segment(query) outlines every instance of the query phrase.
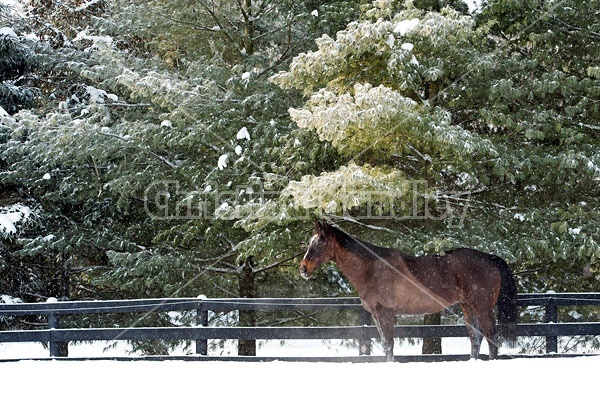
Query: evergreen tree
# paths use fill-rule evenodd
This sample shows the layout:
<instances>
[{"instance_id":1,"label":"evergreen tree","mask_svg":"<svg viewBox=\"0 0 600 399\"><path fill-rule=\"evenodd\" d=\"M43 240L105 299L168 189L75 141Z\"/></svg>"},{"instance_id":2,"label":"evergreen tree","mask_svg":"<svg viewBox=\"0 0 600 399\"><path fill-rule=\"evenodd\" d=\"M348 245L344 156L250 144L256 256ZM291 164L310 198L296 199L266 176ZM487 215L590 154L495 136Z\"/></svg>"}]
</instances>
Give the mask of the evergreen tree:
<instances>
[{"instance_id":1,"label":"evergreen tree","mask_svg":"<svg viewBox=\"0 0 600 399\"><path fill-rule=\"evenodd\" d=\"M5 4L0 4L0 48L0 116L7 116L25 108L30 108L33 104L38 92L37 88L30 86L29 81L31 70L31 49L27 43L27 39L19 37L13 28L15 23L19 24L19 18L15 15L15 11L9 6Z\"/></svg>"},{"instance_id":2,"label":"evergreen tree","mask_svg":"<svg viewBox=\"0 0 600 399\"><path fill-rule=\"evenodd\" d=\"M124 121L111 124L109 137L138 149L147 149L137 164L130 156L127 166L106 185L124 206L139 207L143 201L147 212L144 223L151 223L152 242L144 244L144 251L109 251L110 262L117 267L113 271L99 275L97 280L116 286L134 285L141 293L150 276L156 280L156 290L142 295L183 295L236 296L243 265L249 256L255 256L257 266L254 272L257 277L267 271L278 273L276 268L300 250L293 242L293 252L267 247L271 256L240 250L239 242L248 238L247 232L234 226L230 211L240 204L255 204L276 189L268 186L271 181L287 172L290 160L286 160L294 139L289 133L293 127L286 110L295 99L268 81L274 70L287 63L303 46L313 42L312 31L342 26L354 9L343 2L339 8L329 4L248 2L202 2L189 5L162 3L154 4L131 2L130 7L114 17L117 21L137 15L136 21L150 21L144 28L134 24L127 35L140 37L149 46L130 48L126 54L116 46L99 46L95 54L97 65L84 71L94 83L144 107L130 107L119 114ZM278 289L257 284L257 295L269 296ZM149 51L160 58L151 62L145 54ZM189 270L187 280L181 281L182 270ZM147 164L147 153L153 154L152 167ZM150 263L161 268L160 274L149 268ZM280 243L290 238L279 236Z\"/></svg>"},{"instance_id":3,"label":"evergreen tree","mask_svg":"<svg viewBox=\"0 0 600 399\"><path fill-rule=\"evenodd\" d=\"M597 21L589 10L598 8L598 1L580 2L570 1L554 4L538 1L525 4L493 0L483 9L480 24L488 26L496 39L492 48L499 65L488 72L494 76L479 116L479 129L507 148L506 175L509 190L505 190L515 211L509 230L520 243L513 246L512 252L526 270L533 270L526 278L528 289L581 290L597 290L599 278L598 268L599 244L595 238L600 231L598 208L599 151L598 128L600 117L598 105L600 82L596 69L600 45Z\"/></svg>"},{"instance_id":4,"label":"evergreen tree","mask_svg":"<svg viewBox=\"0 0 600 399\"><path fill-rule=\"evenodd\" d=\"M366 229L353 222L344 227L367 239L417 254L465 245L502 255L520 275L522 290L594 290L598 283L598 203L598 80L596 75L598 42L588 3L569 2L558 7L536 1L513 13L512 2L489 2L478 20L447 7L438 12L419 9L411 2L376 1L373 8L334 37L324 36L317 40L318 50L296 56L289 69L272 78L282 87L303 90L308 99L303 107L291 109L292 116L304 133L310 132L336 149L346 164L334 170L322 168L287 185L280 198L262 209L285 226L289 219L281 212L327 214L339 220L374 224L389 230ZM248 227L265 220L262 215L243 221Z\"/></svg>"},{"instance_id":5,"label":"evergreen tree","mask_svg":"<svg viewBox=\"0 0 600 399\"><path fill-rule=\"evenodd\" d=\"M0 145L0 153L5 166L1 184L17 185L40 215L37 223L18 236L13 263L42 265L55 279L40 274L40 286L22 295L27 301L52 295L73 299L94 298L185 296L297 295L307 286L295 290L296 268L280 268L302 249L300 243L282 230L256 253L254 264L249 261L253 251L238 244L255 235L235 226L230 211L241 204L257 204L278 187L270 187L271 181L279 181L302 156L294 153L295 139L287 108L301 99L299 95L281 90L267 79L278 69L287 66L292 56L311 45L321 32L335 32L356 16L357 6L351 2L137 2L74 2L31 2L31 30L42 38L41 29L50 33L40 65L54 73L44 91L46 101L40 110L22 111L2 121L7 137ZM243 265L251 265L255 290L239 285L248 277ZM317 140L311 140L315 154L324 153ZM164 351L163 347L154 346L143 350Z\"/></svg>"}]
</instances>

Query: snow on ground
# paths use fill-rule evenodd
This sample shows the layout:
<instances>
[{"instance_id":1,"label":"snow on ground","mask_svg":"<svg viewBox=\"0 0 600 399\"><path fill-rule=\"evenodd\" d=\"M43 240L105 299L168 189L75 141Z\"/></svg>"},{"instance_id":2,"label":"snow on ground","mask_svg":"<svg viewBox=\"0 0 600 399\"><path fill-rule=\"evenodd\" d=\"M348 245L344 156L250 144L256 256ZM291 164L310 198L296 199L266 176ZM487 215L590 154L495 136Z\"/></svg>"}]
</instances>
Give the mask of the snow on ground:
<instances>
[{"instance_id":1,"label":"snow on ground","mask_svg":"<svg viewBox=\"0 0 600 399\"><path fill-rule=\"evenodd\" d=\"M381 397L422 398L450 398L501 397L545 398L592 397L597 391L595 384L600 364L600 356L572 358L522 359L428 363L318 363L277 361L260 363L244 362L163 361L55 360L45 361L25 360L10 362L0 362L0 379L2 383L2 396L6 398L42 396L61 399L89 397L98 398L213 398L309 398L376 399ZM262 356L279 355L317 355L325 352L331 355L356 355L356 348L349 348L338 342L325 345L320 340L290 341L283 346L277 341L261 342L257 353ZM47 357L47 351L39 344L6 344L0 344L0 358ZM102 352L107 343L70 346L70 353L72 357L123 355L125 344L119 344L113 349ZM445 339L444 352L463 353L468 347L463 340ZM419 353L421 347L401 345L395 352L399 355Z\"/></svg>"},{"instance_id":2,"label":"snow on ground","mask_svg":"<svg viewBox=\"0 0 600 399\"><path fill-rule=\"evenodd\" d=\"M237 362L135 361L25 361L0 363L3 398L31 397L70 398L213 398L323 398L364 399L389 397L414 398L472 398L479 397L502 398L545 398L592 397L598 393L595 384L600 363L600 357L580 357L582 358L524 359L430 363L323 363L277 362L253 363Z\"/></svg>"},{"instance_id":3,"label":"snow on ground","mask_svg":"<svg viewBox=\"0 0 600 399\"><path fill-rule=\"evenodd\" d=\"M266 357L274 357L278 356L293 357L343 356L358 356L358 348L345 340L257 340L257 356ZM93 343L69 343L69 356L75 358L89 358L131 356L138 356L130 353L131 349L130 345L123 341L97 341ZM0 343L0 359L37 359L49 357L49 350L40 343L30 342L32 343ZM470 350L470 344L468 338L443 338L442 343L442 353L447 354L468 354ZM209 356L235 356L237 352L237 341L231 340L222 348L210 345ZM421 344L411 345L407 342L396 339L395 355L419 355L421 351ZM194 348L181 348L173 349L171 355L177 356L194 354ZM372 354L380 356L385 355L378 340L372 340ZM487 345L484 341L481 350L481 354L488 354ZM511 354L510 349L502 348L500 354ZM519 351L516 348L513 352Z\"/></svg>"}]
</instances>

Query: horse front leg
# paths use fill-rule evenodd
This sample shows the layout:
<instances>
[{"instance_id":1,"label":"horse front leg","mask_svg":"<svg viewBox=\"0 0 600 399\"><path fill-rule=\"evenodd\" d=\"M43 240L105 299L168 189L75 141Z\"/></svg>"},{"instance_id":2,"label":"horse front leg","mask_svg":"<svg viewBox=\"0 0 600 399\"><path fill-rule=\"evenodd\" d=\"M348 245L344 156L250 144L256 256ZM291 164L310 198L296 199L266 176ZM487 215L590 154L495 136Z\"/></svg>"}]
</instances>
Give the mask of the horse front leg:
<instances>
[{"instance_id":1,"label":"horse front leg","mask_svg":"<svg viewBox=\"0 0 600 399\"><path fill-rule=\"evenodd\" d=\"M394 361L393 349L394 347L394 339L393 335L395 314L391 309L384 308L378 305L373 313L373 317L382 340L382 344L386 358L386 361Z\"/></svg>"}]
</instances>

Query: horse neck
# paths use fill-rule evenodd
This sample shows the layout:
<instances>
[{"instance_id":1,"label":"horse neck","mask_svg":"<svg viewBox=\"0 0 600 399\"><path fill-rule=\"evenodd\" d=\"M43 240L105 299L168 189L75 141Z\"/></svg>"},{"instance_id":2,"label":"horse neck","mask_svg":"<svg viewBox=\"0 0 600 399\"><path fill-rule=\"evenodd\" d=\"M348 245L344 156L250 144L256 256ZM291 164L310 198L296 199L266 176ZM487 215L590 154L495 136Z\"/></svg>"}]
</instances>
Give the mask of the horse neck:
<instances>
[{"instance_id":1,"label":"horse neck","mask_svg":"<svg viewBox=\"0 0 600 399\"><path fill-rule=\"evenodd\" d=\"M335 242L333 260L341 271L348 279L353 286L360 292L365 282L367 276L370 275L373 268L373 262L371 259L367 259L360 255L352 252L342 247L342 246L339 242Z\"/></svg>"}]
</instances>

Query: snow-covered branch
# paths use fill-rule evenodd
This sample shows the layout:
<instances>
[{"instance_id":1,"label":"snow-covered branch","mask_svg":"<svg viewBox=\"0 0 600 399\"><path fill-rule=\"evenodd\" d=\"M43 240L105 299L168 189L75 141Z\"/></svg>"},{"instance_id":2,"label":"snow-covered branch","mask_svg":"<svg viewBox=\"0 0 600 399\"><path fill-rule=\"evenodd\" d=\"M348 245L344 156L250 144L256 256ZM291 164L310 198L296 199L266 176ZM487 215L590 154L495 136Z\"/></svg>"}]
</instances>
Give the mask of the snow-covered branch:
<instances>
[{"instance_id":1,"label":"snow-covered branch","mask_svg":"<svg viewBox=\"0 0 600 399\"><path fill-rule=\"evenodd\" d=\"M17 226L24 224L32 217L33 212L30 207L20 204L17 204L4 208L0 208L0 238L9 238L17 233Z\"/></svg>"}]
</instances>

